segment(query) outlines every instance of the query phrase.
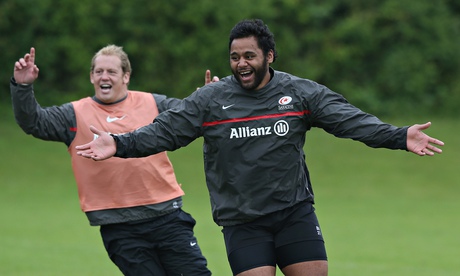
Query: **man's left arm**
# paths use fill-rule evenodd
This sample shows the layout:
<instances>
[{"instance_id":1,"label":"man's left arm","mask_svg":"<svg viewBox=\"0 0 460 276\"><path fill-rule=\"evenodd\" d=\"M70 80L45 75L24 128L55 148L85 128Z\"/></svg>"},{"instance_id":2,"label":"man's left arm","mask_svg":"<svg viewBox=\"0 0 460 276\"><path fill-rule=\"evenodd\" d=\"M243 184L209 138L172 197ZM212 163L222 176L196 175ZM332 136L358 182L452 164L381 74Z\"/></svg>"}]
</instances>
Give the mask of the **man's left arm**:
<instances>
[{"instance_id":1,"label":"man's left arm","mask_svg":"<svg viewBox=\"0 0 460 276\"><path fill-rule=\"evenodd\" d=\"M313 114L313 125L319 127L336 136L342 138L348 138L362 142L371 147L378 148L398 149L407 150L421 156L428 155L430 156L443 151L436 146L443 146L444 143L423 133L424 130L430 127L431 123L428 123L420 125L416 124L410 127L399 127L383 122L375 116L363 111L349 103L343 96L332 91L325 87L321 88L314 98L313 105L315 108Z\"/></svg>"}]
</instances>

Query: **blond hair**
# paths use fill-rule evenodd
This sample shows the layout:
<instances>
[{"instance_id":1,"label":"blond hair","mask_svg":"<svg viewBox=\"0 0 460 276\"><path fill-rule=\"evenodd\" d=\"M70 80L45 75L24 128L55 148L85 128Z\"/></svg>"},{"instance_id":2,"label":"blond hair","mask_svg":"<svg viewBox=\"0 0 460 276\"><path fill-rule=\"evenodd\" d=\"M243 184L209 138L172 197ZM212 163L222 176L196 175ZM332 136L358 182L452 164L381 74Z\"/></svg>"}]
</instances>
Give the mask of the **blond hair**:
<instances>
[{"instance_id":1,"label":"blond hair","mask_svg":"<svg viewBox=\"0 0 460 276\"><path fill-rule=\"evenodd\" d=\"M95 65L95 59L100 56L103 55L108 55L106 56L113 55L119 57L121 61L121 65L123 73L130 73L131 75L132 70L130 62L127 53L125 52L124 51L122 47L114 45L109 45L105 47L104 47L97 52L92 58L90 72L93 72Z\"/></svg>"}]
</instances>

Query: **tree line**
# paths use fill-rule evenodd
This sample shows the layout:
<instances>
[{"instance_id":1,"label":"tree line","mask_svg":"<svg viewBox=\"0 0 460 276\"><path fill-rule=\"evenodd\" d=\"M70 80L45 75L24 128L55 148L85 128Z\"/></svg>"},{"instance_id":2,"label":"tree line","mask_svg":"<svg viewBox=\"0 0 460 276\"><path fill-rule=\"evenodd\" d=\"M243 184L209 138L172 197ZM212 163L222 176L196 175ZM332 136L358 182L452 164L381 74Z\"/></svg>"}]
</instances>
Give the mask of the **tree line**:
<instances>
[{"instance_id":1,"label":"tree line","mask_svg":"<svg viewBox=\"0 0 460 276\"><path fill-rule=\"evenodd\" d=\"M13 63L33 46L37 51L36 63L40 69L40 76L34 85L36 95L42 105L54 105L94 94L89 79L90 60L98 49L109 44L121 45L129 55L133 68L130 89L154 92L180 98L187 96L204 83L204 73L207 68L220 77L229 75L228 36L233 25L244 18L262 18L275 35L279 57L273 65L274 69L284 71L316 81L345 96L351 103L379 116L418 115L455 116L459 114L457 106L460 100L460 2L453 0L387 0L311 1L307 0L219 1L214 0L122 1L2 0L0 4L0 61L3 69L0 73L5 88L0 93L0 102L9 102L9 80L12 75Z\"/></svg>"}]
</instances>

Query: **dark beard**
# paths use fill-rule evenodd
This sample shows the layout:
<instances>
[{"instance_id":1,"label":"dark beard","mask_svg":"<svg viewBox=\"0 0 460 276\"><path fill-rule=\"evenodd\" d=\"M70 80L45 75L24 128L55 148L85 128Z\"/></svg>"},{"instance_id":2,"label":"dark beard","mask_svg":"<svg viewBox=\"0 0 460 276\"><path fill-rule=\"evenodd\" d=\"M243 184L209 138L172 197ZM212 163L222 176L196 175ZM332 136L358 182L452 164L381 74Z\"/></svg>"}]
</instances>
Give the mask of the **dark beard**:
<instances>
[{"instance_id":1,"label":"dark beard","mask_svg":"<svg viewBox=\"0 0 460 276\"><path fill-rule=\"evenodd\" d=\"M246 85L246 86L243 84L237 71L233 71L233 74L236 79L242 88L246 90L253 90L259 86L268 71L268 63L267 59L264 59L264 61L261 67L257 70L256 69L252 67L255 76L254 81L252 85Z\"/></svg>"}]
</instances>

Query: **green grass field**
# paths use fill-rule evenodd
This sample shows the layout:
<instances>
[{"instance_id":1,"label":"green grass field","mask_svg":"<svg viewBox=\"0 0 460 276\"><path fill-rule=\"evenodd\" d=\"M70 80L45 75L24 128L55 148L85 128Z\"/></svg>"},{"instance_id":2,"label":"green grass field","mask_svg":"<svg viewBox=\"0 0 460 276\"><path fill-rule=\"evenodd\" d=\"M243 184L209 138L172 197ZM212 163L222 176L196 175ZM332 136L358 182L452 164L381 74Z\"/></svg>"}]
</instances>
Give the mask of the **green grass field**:
<instances>
[{"instance_id":1,"label":"green grass field","mask_svg":"<svg viewBox=\"0 0 460 276\"><path fill-rule=\"evenodd\" d=\"M460 192L458 120L433 120L433 126L426 132L446 142L443 154L435 157L419 157L408 152L369 148L359 143L336 138L318 129L311 131L307 137L306 152L315 192L317 212L326 241L329 258L329 275L335 276L358 275L418 275L460 275L460 243L459 196ZM9 108L3 106L0 111L1 118L0 137L0 275L122 275L105 254L98 228L89 226L85 216L79 208L76 187L70 166L70 160L64 144L41 141L23 133L15 123ZM170 153L179 181L186 192L184 209L197 219L196 235L214 276L231 275L220 230L212 221L208 194L204 181L201 147L202 140L197 140L188 147ZM425 120L418 120L404 121L405 124L421 123ZM389 122L400 125L402 120Z\"/></svg>"}]
</instances>

